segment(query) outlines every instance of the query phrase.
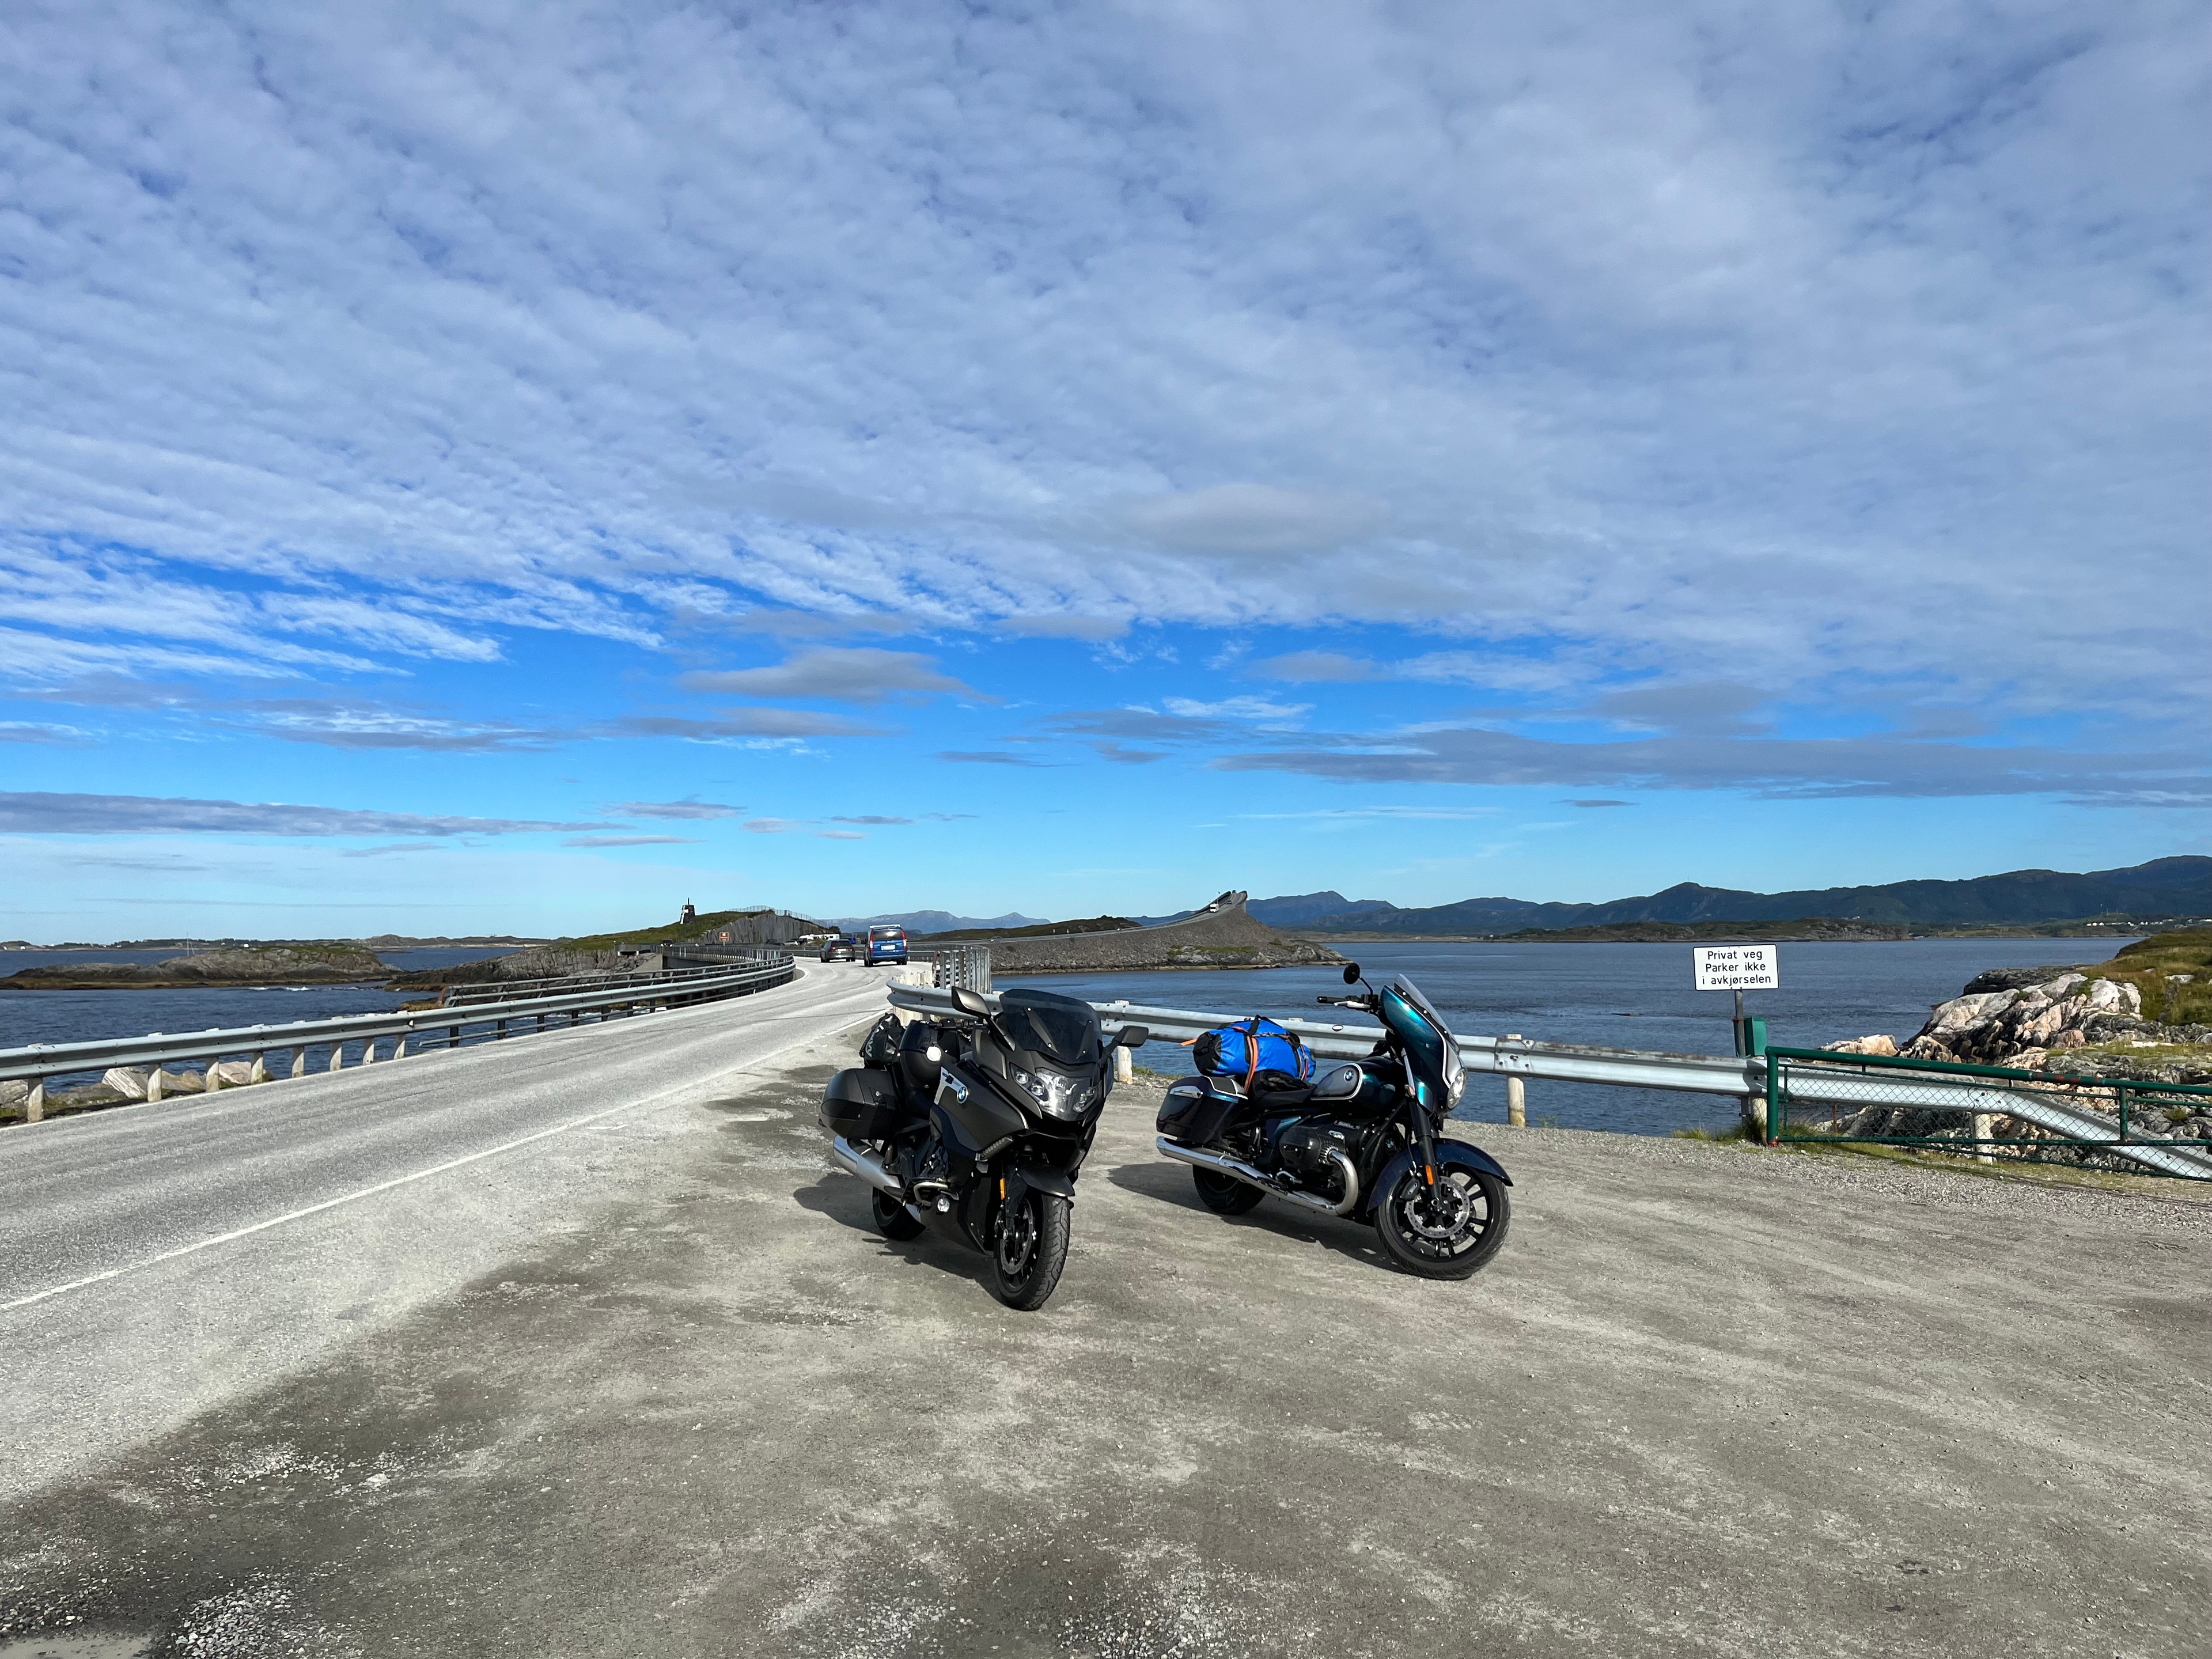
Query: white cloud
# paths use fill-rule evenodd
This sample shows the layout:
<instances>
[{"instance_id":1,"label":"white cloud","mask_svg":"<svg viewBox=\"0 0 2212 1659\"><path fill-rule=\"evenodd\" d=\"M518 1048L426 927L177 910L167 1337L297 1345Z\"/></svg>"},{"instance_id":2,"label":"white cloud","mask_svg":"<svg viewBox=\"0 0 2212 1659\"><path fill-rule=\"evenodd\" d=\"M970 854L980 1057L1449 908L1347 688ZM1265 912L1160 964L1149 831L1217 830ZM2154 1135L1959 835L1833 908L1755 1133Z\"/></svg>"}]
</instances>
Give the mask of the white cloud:
<instances>
[{"instance_id":1,"label":"white cloud","mask_svg":"<svg viewBox=\"0 0 2212 1659\"><path fill-rule=\"evenodd\" d=\"M2212 685L2196 619L2171 603L2200 581L2207 369L2200 8L1987 10L1958 0L1874 12L1680 8L1082 8L1028 16L920 4L626 12L571 3L452 17L375 8L74 6L12 16L0 321L14 342L0 422L0 610L31 641L13 672L286 674L420 660L491 661L505 629L548 629L656 645L669 617L736 613L747 587L780 607L951 629L994 620L1103 635L1134 617L1223 625L1364 618L1499 647L1432 657L1428 678L1575 685L1605 673L1942 686L2008 712L2197 708Z\"/></svg>"}]
</instances>

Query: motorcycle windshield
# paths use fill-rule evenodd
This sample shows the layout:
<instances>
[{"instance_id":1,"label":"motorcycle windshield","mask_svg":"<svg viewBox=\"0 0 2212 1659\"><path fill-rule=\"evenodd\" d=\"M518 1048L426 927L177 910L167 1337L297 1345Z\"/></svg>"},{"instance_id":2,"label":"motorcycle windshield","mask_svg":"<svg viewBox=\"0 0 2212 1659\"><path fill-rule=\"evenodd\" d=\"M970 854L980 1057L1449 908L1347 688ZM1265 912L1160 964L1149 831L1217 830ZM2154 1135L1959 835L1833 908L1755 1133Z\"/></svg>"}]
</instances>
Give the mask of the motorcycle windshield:
<instances>
[{"instance_id":1,"label":"motorcycle windshield","mask_svg":"<svg viewBox=\"0 0 2212 1659\"><path fill-rule=\"evenodd\" d=\"M1011 989L1000 994L999 1022L1012 1047L1031 1051L1062 1066L1074 1066L1097 1064L1103 1052L1097 1013L1090 1005L1078 1000L1045 992Z\"/></svg>"},{"instance_id":2,"label":"motorcycle windshield","mask_svg":"<svg viewBox=\"0 0 2212 1659\"><path fill-rule=\"evenodd\" d=\"M1449 1097L1463 1072L1456 1041L1433 1006L1409 978L1399 975L1382 996L1382 1009L1385 1022L1401 1037L1416 1064L1429 1073Z\"/></svg>"}]
</instances>

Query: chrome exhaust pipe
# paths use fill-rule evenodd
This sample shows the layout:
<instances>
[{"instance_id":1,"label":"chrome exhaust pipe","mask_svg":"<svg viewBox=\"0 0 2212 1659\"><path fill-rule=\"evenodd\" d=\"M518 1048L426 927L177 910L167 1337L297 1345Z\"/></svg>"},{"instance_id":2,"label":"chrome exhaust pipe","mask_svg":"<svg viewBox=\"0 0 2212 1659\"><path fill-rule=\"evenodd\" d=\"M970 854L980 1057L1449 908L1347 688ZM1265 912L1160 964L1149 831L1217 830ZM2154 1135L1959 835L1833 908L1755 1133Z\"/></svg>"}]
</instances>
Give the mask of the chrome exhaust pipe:
<instances>
[{"instance_id":1,"label":"chrome exhaust pipe","mask_svg":"<svg viewBox=\"0 0 2212 1659\"><path fill-rule=\"evenodd\" d=\"M1333 1148L1326 1154L1336 1165L1345 1185L1345 1197L1334 1203L1316 1194L1285 1188L1249 1164L1221 1153L1187 1147L1162 1136L1156 1139L1156 1148L1169 1158L1243 1182L1305 1208L1335 1216L1350 1216L1360 1197L1360 1184L1355 1167L1346 1152Z\"/></svg>"},{"instance_id":2,"label":"chrome exhaust pipe","mask_svg":"<svg viewBox=\"0 0 2212 1659\"><path fill-rule=\"evenodd\" d=\"M832 1163L892 1198L904 1201L904 1194L899 1181L889 1173L878 1158L872 1153L855 1146L842 1136L835 1136L830 1145L829 1155Z\"/></svg>"}]
</instances>

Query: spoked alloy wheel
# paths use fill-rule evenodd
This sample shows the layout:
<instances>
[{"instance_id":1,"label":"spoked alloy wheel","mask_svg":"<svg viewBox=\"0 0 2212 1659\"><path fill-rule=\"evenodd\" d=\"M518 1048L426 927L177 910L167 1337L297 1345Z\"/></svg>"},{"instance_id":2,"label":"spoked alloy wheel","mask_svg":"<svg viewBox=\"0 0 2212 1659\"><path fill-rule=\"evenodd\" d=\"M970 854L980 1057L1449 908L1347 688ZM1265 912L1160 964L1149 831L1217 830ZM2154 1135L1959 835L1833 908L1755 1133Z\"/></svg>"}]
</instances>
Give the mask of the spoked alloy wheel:
<instances>
[{"instance_id":1,"label":"spoked alloy wheel","mask_svg":"<svg viewBox=\"0 0 2212 1659\"><path fill-rule=\"evenodd\" d=\"M1012 1309L1026 1311L1040 1309L1052 1296L1063 1271L1071 1231L1072 1207L1066 1198L1031 1188L1004 1206L992 1255L993 1290L1000 1300Z\"/></svg>"},{"instance_id":2,"label":"spoked alloy wheel","mask_svg":"<svg viewBox=\"0 0 2212 1659\"><path fill-rule=\"evenodd\" d=\"M1399 1265L1420 1276L1439 1279L1467 1278L1485 1266L1501 1249L1508 1231L1510 1206L1504 1184L1488 1174L1462 1166L1439 1166L1437 1184L1432 1194L1420 1168L1412 1168L1376 1205L1375 1224L1382 1245Z\"/></svg>"},{"instance_id":3,"label":"spoked alloy wheel","mask_svg":"<svg viewBox=\"0 0 2212 1659\"><path fill-rule=\"evenodd\" d=\"M877 1188L871 1193L874 1223L884 1237L893 1242L904 1242L915 1238L924 1231L924 1224L912 1215L902 1202Z\"/></svg>"}]
</instances>

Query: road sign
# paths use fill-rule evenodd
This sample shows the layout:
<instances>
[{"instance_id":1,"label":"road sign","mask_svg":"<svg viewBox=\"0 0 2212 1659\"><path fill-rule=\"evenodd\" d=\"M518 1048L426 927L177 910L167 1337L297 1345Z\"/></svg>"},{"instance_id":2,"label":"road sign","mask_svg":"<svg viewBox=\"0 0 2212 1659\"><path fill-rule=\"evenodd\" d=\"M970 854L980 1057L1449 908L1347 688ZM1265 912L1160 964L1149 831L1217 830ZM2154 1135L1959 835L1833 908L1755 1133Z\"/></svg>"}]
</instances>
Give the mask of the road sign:
<instances>
[{"instance_id":1,"label":"road sign","mask_svg":"<svg viewBox=\"0 0 2212 1659\"><path fill-rule=\"evenodd\" d=\"M1779 988L1777 947L1771 945L1692 947L1697 990L1735 990Z\"/></svg>"}]
</instances>

